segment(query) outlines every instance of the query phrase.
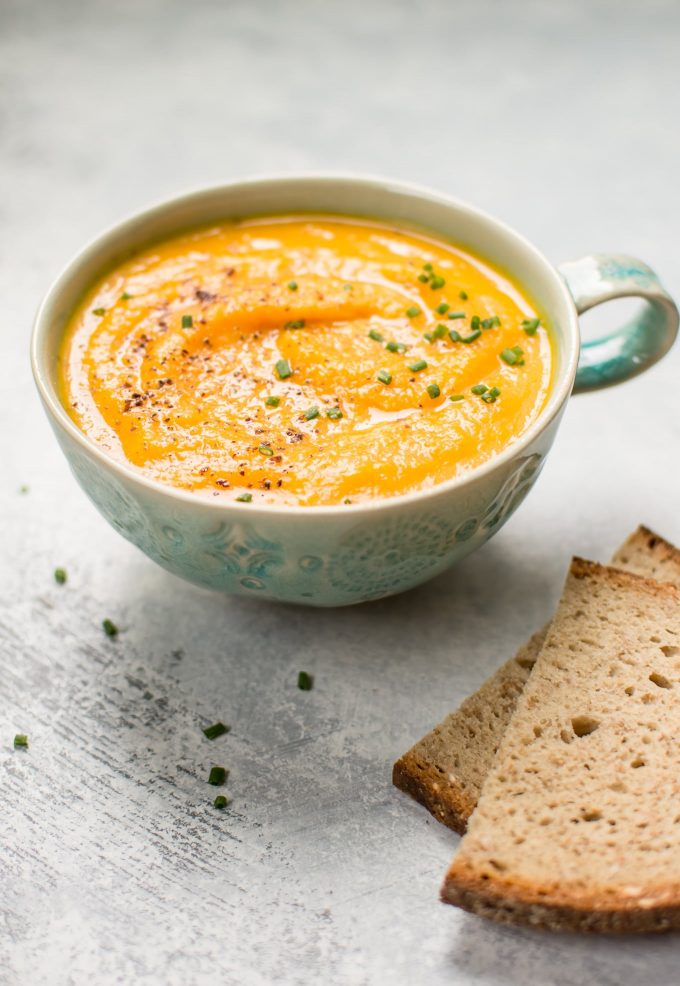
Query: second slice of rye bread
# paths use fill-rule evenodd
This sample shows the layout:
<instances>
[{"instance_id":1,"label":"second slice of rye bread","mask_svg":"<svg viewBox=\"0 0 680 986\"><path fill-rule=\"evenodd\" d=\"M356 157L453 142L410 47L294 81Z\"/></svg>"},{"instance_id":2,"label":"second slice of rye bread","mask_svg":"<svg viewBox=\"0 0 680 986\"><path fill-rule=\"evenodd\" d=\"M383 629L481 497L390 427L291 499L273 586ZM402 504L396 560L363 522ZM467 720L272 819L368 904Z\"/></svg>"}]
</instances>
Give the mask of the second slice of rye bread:
<instances>
[{"instance_id":1,"label":"second slice of rye bread","mask_svg":"<svg viewBox=\"0 0 680 986\"><path fill-rule=\"evenodd\" d=\"M516 707L544 641L548 628L545 627L532 636L511 659L507 661L453 712L397 761L393 769L393 783L425 806L435 818L459 833L464 833L503 735ZM639 527L615 553L611 565L648 578L680 585L680 550L644 527Z\"/></svg>"}]
</instances>

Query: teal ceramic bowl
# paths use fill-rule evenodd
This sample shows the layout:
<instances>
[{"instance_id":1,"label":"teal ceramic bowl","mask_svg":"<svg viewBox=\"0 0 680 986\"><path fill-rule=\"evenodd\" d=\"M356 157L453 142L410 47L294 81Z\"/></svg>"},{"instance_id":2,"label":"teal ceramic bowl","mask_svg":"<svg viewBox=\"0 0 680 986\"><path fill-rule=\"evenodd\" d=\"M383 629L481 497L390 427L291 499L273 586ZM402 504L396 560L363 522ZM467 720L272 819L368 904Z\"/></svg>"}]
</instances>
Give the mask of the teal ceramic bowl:
<instances>
[{"instance_id":1,"label":"teal ceramic bowl","mask_svg":"<svg viewBox=\"0 0 680 986\"><path fill-rule=\"evenodd\" d=\"M54 432L82 489L114 528L167 570L198 585L226 592L318 606L340 606L371 600L406 590L434 576L472 552L503 526L534 484L549 451L571 391L594 389L614 384L646 369L669 349L678 331L678 310L652 271L640 261L620 255L590 256L556 270L528 241L495 219L457 200L415 186L359 176L314 175L246 180L195 192L156 206L112 228L86 247L57 278L38 311L31 344L34 376ZM432 231L437 236L460 243L507 272L546 314L555 336L556 362L552 390L546 407L530 429L496 457L467 474L424 491L347 506L296 507L208 501L149 479L131 467L109 457L77 428L58 399L58 348L68 319L83 293L97 278L144 246L201 224L240 216L311 212L363 216ZM639 317L605 338L581 347L577 315L602 301L635 295L645 300Z\"/></svg>"}]
</instances>

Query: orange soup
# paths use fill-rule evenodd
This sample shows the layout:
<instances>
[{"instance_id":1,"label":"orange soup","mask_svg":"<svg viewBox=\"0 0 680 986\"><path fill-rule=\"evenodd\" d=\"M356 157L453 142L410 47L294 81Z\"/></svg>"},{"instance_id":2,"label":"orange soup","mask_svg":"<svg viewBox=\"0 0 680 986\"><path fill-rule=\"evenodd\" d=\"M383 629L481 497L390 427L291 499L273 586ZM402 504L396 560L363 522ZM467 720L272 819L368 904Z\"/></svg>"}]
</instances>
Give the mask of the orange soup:
<instances>
[{"instance_id":1,"label":"orange soup","mask_svg":"<svg viewBox=\"0 0 680 986\"><path fill-rule=\"evenodd\" d=\"M226 223L177 237L137 254L94 285L70 319L61 351L62 398L74 421L99 447L155 480L183 490L240 501L308 505L355 503L424 489L465 473L496 455L525 432L544 407L550 387L552 356L549 332L524 292L502 273L460 247L417 233L363 220L308 216Z\"/></svg>"}]
</instances>

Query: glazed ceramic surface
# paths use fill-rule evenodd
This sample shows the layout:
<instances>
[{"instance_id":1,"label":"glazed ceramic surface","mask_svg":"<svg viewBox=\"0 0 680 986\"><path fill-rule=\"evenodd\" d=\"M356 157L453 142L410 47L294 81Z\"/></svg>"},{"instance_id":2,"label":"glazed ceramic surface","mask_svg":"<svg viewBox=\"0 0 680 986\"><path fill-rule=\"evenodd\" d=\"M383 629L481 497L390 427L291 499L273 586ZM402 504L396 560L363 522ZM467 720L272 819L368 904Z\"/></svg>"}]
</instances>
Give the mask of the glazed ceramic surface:
<instances>
[{"instance_id":1,"label":"glazed ceramic surface","mask_svg":"<svg viewBox=\"0 0 680 986\"><path fill-rule=\"evenodd\" d=\"M401 592L439 573L481 545L510 518L537 478L572 390L589 390L617 383L646 369L670 348L678 329L678 310L651 270L637 259L618 255L595 255L563 266L560 273L528 242L496 220L455 200L415 187L378 179L338 176L249 180L191 194L152 209L112 229L88 247L62 273L46 297L37 316L32 347L33 368L39 391L58 439L81 486L111 525L166 569L201 586L224 591L321 606L347 605ZM556 366L550 400L537 421L521 438L488 463L462 477L420 492L358 505L331 507L296 507L208 501L155 482L106 455L77 429L57 397L57 352L65 324L77 300L94 279L147 244L203 223L238 217L299 212L323 212L375 218L427 230L469 248L504 270L526 289L548 320L554 336ZM639 317L607 337L580 348L578 313L610 299L633 296L644 299Z\"/></svg>"}]
</instances>

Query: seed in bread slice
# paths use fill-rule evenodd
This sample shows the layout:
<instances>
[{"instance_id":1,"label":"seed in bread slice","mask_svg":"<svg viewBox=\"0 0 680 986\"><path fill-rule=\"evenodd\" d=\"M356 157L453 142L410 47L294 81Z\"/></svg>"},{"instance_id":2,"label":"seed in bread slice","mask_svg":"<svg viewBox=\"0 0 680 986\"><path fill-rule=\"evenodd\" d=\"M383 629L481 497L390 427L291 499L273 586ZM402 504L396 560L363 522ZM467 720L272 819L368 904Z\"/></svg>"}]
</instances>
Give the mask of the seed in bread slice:
<instances>
[{"instance_id":1,"label":"seed in bread slice","mask_svg":"<svg viewBox=\"0 0 680 986\"><path fill-rule=\"evenodd\" d=\"M442 899L500 922L569 930L612 932L660 931L680 926L680 591L674 586L574 558L559 607L489 773L470 824L443 884Z\"/></svg>"},{"instance_id":2,"label":"seed in bread slice","mask_svg":"<svg viewBox=\"0 0 680 986\"><path fill-rule=\"evenodd\" d=\"M507 661L453 712L402 756L393 766L393 783L425 806L434 817L460 834L464 833L470 816L475 807L485 778L545 638L547 627L532 636L511 659ZM612 561L613 565L647 577L680 585L680 551L671 544L641 525L618 550Z\"/></svg>"}]
</instances>

